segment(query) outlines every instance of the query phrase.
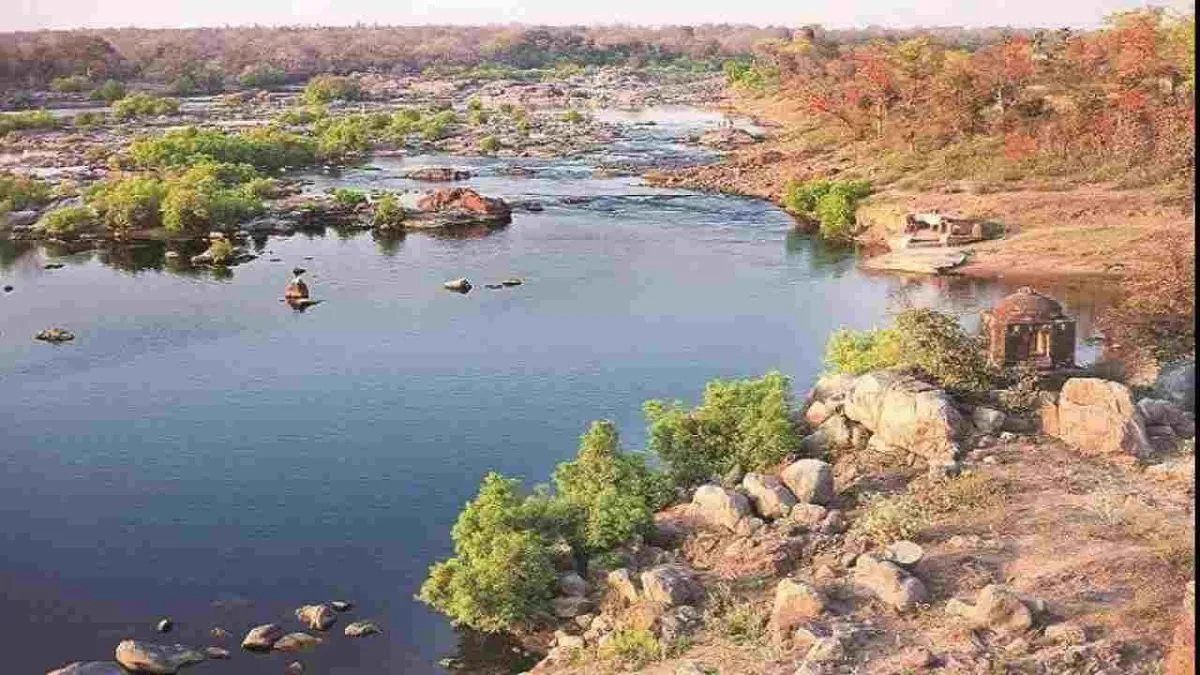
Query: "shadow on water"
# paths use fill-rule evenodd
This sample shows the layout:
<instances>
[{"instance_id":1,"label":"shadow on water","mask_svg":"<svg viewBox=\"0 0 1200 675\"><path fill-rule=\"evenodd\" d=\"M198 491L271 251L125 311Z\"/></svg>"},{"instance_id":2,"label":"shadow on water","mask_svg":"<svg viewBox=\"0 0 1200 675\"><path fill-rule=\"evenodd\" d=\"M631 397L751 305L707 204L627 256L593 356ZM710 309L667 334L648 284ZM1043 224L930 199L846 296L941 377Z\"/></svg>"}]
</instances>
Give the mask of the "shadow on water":
<instances>
[{"instance_id":1,"label":"shadow on water","mask_svg":"<svg viewBox=\"0 0 1200 675\"><path fill-rule=\"evenodd\" d=\"M372 232L371 236L376 245L378 252L382 255L388 257L394 257L399 253L406 238L406 233L403 231L387 232L377 230Z\"/></svg>"},{"instance_id":2,"label":"shadow on water","mask_svg":"<svg viewBox=\"0 0 1200 675\"><path fill-rule=\"evenodd\" d=\"M808 233L793 229L785 235L785 250L788 257L807 261L809 270L813 272L828 272L836 278L841 276L854 266L855 254L855 246L825 241Z\"/></svg>"},{"instance_id":3,"label":"shadow on water","mask_svg":"<svg viewBox=\"0 0 1200 675\"><path fill-rule=\"evenodd\" d=\"M456 672L469 673L473 675L507 675L524 672L531 668L540 660L538 655L527 652L519 643L511 637L503 634L489 634L468 630L459 630L458 635L458 644L454 655L441 660L442 665Z\"/></svg>"}]
</instances>

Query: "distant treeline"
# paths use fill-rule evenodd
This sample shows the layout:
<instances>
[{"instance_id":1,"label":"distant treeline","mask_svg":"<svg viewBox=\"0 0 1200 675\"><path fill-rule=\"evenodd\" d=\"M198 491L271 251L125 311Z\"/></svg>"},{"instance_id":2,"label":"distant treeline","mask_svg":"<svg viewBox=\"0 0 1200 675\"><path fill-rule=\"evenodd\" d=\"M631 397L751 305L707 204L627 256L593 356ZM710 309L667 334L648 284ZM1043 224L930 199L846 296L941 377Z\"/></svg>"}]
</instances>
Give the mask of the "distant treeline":
<instances>
[{"instance_id":1,"label":"distant treeline","mask_svg":"<svg viewBox=\"0 0 1200 675\"><path fill-rule=\"evenodd\" d=\"M0 33L0 86L7 90L45 88L56 79L75 77L98 83L108 79L175 85L176 90L212 91L235 86L268 86L303 81L316 74L361 72L416 73L430 67L472 67L488 65L514 69L546 68L562 65L628 65L636 67L662 65L714 69L731 57L748 57L758 44L792 39L794 28L739 25L678 26L657 28L622 26L595 27L451 26L393 27L360 25L351 27L240 27L185 29L112 29ZM994 42L1005 32L1000 29L961 29L893 30L873 27L859 30L819 31L829 42L856 44L878 39L895 41L921 34L958 48L972 49Z\"/></svg>"}]
</instances>

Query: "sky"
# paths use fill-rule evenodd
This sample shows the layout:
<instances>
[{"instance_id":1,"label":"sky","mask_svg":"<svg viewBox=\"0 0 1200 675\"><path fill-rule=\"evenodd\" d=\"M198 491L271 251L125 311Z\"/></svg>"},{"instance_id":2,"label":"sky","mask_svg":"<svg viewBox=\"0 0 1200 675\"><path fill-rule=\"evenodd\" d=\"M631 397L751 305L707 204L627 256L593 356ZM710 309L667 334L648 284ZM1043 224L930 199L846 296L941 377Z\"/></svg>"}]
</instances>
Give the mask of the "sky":
<instances>
[{"instance_id":1,"label":"sky","mask_svg":"<svg viewBox=\"0 0 1200 675\"><path fill-rule=\"evenodd\" d=\"M935 26L1089 27L1097 25L1105 13L1145 6L1144 0L912 0L903 3L890 0L613 0L582 2L578 0L0 0L0 31L88 27L184 27L238 25L347 25L361 22L399 25L516 23L561 25L618 23L648 25L724 23L795 26L813 23L833 28L875 25L894 27ZM1195 4L1186 0L1163 0L1153 4L1190 12Z\"/></svg>"}]
</instances>

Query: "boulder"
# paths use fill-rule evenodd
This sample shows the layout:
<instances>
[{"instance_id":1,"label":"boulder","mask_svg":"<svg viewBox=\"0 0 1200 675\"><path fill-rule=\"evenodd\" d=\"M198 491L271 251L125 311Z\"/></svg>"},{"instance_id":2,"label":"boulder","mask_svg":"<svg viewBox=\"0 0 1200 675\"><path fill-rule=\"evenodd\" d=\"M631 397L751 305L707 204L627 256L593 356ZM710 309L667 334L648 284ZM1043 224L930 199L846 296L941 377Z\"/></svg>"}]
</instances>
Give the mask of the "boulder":
<instances>
[{"instance_id":1,"label":"boulder","mask_svg":"<svg viewBox=\"0 0 1200 675\"><path fill-rule=\"evenodd\" d=\"M15 228L26 228L34 224L38 220L39 212L32 210L21 210L17 211L12 211L7 214L8 225Z\"/></svg>"},{"instance_id":2,"label":"boulder","mask_svg":"<svg viewBox=\"0 0 1200 675\"><path fill-rule=\"evenodd\" d=\"M288 665L285 669L285 673L288 675L302 675L305 669L302 663L298 661L295 661L288 664Z\"/></svg>"},{"instance_id":3,"label":"boulder","mask_svg":"<svg viewBox=\"0 0 1200 675\"><path fill-rule=\"evenodd\" d=\"M207 660L203 653L183 645L162 645L124 639L115 649L115 660L126 669L134 672L155 675L171 675L177 672L180 668Z\"/></svg>"},{"instance_id":4,"label":"boulder","mask_svg":"<svg viewBox=\"0 0 1200 675\"><path fill-rule=\"evenodd\" d=\"M1161 399L1146 398L1137 402L1138 411L1142 414L1143 420L1148 429L1153 426L1167 426L1177 435L1183 438L1190 438L1195 436L1195 424L1190 415L1179 406L1169 401Z\"/></svg>"},{"instance_id":5,"label":"boulder","mask_svg":"<svg viewBox=\"0 0 1200 675\"><path fill-rule=\"evenodd\" d=\"M1153 450L1146 433L1142 415L1134 404L1129 389L1120 383L1094 378L1072 378L1065 383L1061 391L1058 409L1059 425L1059 438L1084 454L1091 455L1127 454L1139 457L1149 456Z\"/></svg>"},{"instance_id":6,"label":"boulder","mask_svg":"<svg viewBox=\"0 0 1200 675\"><path fill-rule=\"evenodd\" d=\"M790 636L796 628L819 616L825 611L826 601L822 593L807 584L786 578L777 583L772 611L768 626L775 635L781 638Z\"/></svg>"},{"instance_id":7,"label":"boulder","mask_svg":"<svg viewBox=\"0 0 1200 675\"><path fill-rule=\"evenodd\" d=\"M1170 363L1162 367L1154 383L1154 390L1156 397L1168 400L1188 410L1192 409L1195 404L1195 360L1184 360Z\"/></svg>"},{"instance_id":8,"label":"boulder","mask_svg":"<svg viewBox=\"0 0 1200 675\"><path fill-rule=\"evenodd\" d=\"M825 401L832 399L845 397L853 388L856 378L852 375L839 373L825 375L819 378L812 390L811 395L814 400Z\"/></svg>"},{"instance_id":9,"label":"boulder","mask_svg":"<svg viewBox=\"0 0 1200 675\"><path fill-rule=\"evenodd\" d=\"M959 453L959 443L965 424L953 402L943 390L903 373L891 370L883 370L862 375L857 379L846 400L843 413L851 420L859 423L874 435L873 439L888 446L900 448L933 462L942 463L955 459Z\"/></svg>"},{"instance_id":10,"label":"boulder","mask_svg":"<svg viewBox=\"0 0 1200 675\"><path fill-rule=\"evenodd\" d=\"M639 600L640 594L634 578L630 574L627 568L619 568L608 573L607 578L607 585L616 592L618 596L631 603L635 603Z\"/></svg>"},{"instance_id":11,"label":"boulder","mask_svg":"<svg viewBox=\"0 0 1200 675\"><path fill-rule=\"evenodd\" d=\"M814 429L818 427L837 411L836 405L819 400L814 400L807 408L804 412L803 416L805 421Z\"/></svg>"},{"instance_id":12,"label":"boulder","mask_svg":"<svg viewBox=\"0 0 1200 675\"><path fill-rule=\"evenodd\" d=\"M973 425L977 431L983 434L996 434L1000 432L1004 426L1007 415L1002 411L982 406L976 406L971 412L971 420Z\"/></svg>"},{"instance_id":13,"label":"boulder","mask_svg":"<svg viewBox=\"0 0 1200 675\"><path fill-rule=\"evenodd\" d=\"M560 576L558 582L558 587L559 591L562 595L569 596L584 597L587 592L587 582L577 573L573 572L569 572Z\"/></svg>"},{"instance_id":14,"label":"boulder","mask_svg":"<svg viewBox=\"0 0 1200 675\"><path fill-rule=\"evenodd\" d=\"M284 633L282 627L276 624L264 624L251 629L244 638L241 644L242 648L249 650L263 651L270 650L273 645Z\"/></svg>"},{"instance_id":15,"label":"boulder","mask_svg":"<svg viewBox=\"0 0 1200 675\"><path fill-rule=\"evenodd\" d=\"M472 177L472 173L468 170L449 167L428 167L426 168L415 169L405 173L405 178L412 180L437 182L467 180Z\"/></svg>"},{"instance_id":16,"label":"boulder","mask_svg":"<svg viewBox=\"0 0 1200 675\"><path fill-rule=\"evenodd\" d=\"M428 221L435 226L476 223L499 225L511 223L511 207L504 201L497 198L486 197L469 188L453 188L441 189L418 199L416 205L418 210L412 224L418 227L422 226L422 220Z\"/></svg>"},{"instance_id":17,"label":"boulder","mask_svg":"<svg viewBox=\"0 0 1200 675\"><path fill-rule=\"evenodd\" d=\"M923 548L919 545L913 542L905 540L901 540L892 543L887 546L883 555L884 559L906 568L910 568L916 565L924 556Z\"/></svg>"},{"instance_id":18,"label":"boulder","mask_svg":"<svg viewBox=\"0 0 1200 675\"><path fill-rule=\"evenodd\" d=\"M226 649L214 646L210 646L203 649L204 653L208 659L217 660L226 660L231 658L231 653Z\"/></svg>"},{"instance_id":19,"label":"boulder","mask_svg":"<svg viewBox=\"0 0 1200 675\"><path fill-rule=\"evenodd\" d=\"M448 290L465 293L471 290L472 285L467 278L458 278L444 282L442 287Z\"/></svg>"},{"instance_id":20,"label":"boulder","mask_svg":"<svg viewBox=\"0 0 1200 675\"><path fill-rule=\"evenodd\" d=\"M807 455L821 455L833 449L849 447L853 444L853 436L851 427L846 417L838 412L829 415L814 432L801 440L799 446L800 452Z\"/></svg>"},{"instance_id":21,"label":"boulder","mask_svg":"<svg viewBox=\"0 0 1200 675\"><path fill-rule=\"evenodd\" d=\"M715 485L703 485L698 488L693 496L692 502L697 508L697 516L710 526L734 530L741 519L751 515L750 505L746 497L738 493L730 491Z\"/></svg>"},{"instance_id":22,"label":"boulder","mask_svg":"<svg viewBox=\"0 0 1200 675\"><path fill-rule=\"evenodd\" d=\"M819 528L826 518L829 512L825 507L815 504L797 504L791 511L790 516L791 520L798 525L808 529L815 529Z\"/></svg>"},{"instance_id":23,"label":"boulder","mask_svg":"<svg viewBox=\"0 0 1200 675\"><path fill-rule=\"evenodd\" d=\"M584 597L572 596L554 598L551 602L551 607L554 615L559 618L566 619L571 619L584 614L590 613L594 608L593 602Z\"/></svg>"},{"instance_id":24,"label":"boulder","mask_svg":"<svg viewBox=\"0 0 1200 675\"><path fill-rule=\"evenodd\" d=\"M118 663L112 662L76 662L67 665L57 670L50 671L45 675L129 675Z\"/></svg>"},{"instance_id":25,"label":"boulder","mask_svg":"<svg viewBox=\"0 0 1200 675\"><path fill-rule=\"evenodd\" d=\"M296 632L285 635L275 642L272 648L274 651L287 652L293 652L315 647L322 642L321 638L302 632Z\"/></svg>"},{"instance_id":26,"label":"boulder","mask_svg":"<svg viewBox=\"0 0 1200 675\"><path fill-rule=\"evenodd\" d=\"M703 626L703 617L697 609L688 605L681 605L670 609L663 613L659 620L659 635L665 642L670 643L693 634Z\"/></svg>"},{"instance_id":27,"label":"boulder","mask_svg":"<svg viewBox=\"0 0 1200 675\"><path fill-rule=\"evenodd\" d=\"M788 466L781 472L780 479L790 489L798 503L827 504L834 499L834 488L832 467L828 463L814 459L801 459Z\"/></svg>"},{"instance_id":28,"label":"boulder","mask_svg":"<svg viewBox=\"0 0 1200 675\"><path fill-rule=\"evenodd\" d=\"M59 343L74 340L76 336L71 332L61 328L48 328L41 331L34 336L36 340L54 343Z\"/></svg>"},{"instance_id":29,"label":"boulder","mask_svg":"<svg viewBox=\"0 0 1200 675\"><path fill-rule=\"evenodd\" d=\"M854 582L870 591L880 600L900 612L904 612L927 600L928 594L924 584L917 578L909 574L892 562L881 560L871 555L864 554L857 557L853 573Z\"/></svg>"},{"instance_id":30,"label":"boulder","mask_svg":"<svg viewBox=\"0 0 1200 675\"><path fill-rule=\"evenodd\" d=\"M966 618L972 628L987 629L1004 636L1014 636L1027 632L1033 625L1033 613L1017 593L1007 586L996 584L991 584L982 589L978 595L974 606L954 599L947 606L947 612Z\"/></svg>"},{"instance_id":31,"label":"boulder","mask_svg":"<svg viewBox=\"0 0 1200 675\"><path fill-rule=\"evenodd\" d=\"M795 496L775 477L759 473L747 473L741 483L755 509L762 517L771 520L787 516L796 502Z\"/></svg>"},{"instance_id":32,"label":"boulder","mask_svg":"<svg viewBox=\"0 0 1200 675\"><path fill-rule=\"evenodd\" d=\"M330 607L324 604L314 604L303 606L295 610L295 616L300 622L309 628L320 631L325 631L336 622L337 618L336 612Z\"/></svg>"},{"instance_id":33,"label":"boulder","mask_svg":"<svg viewBox=\"0 0 1200 675\"><path fill-rule=\"evenodd\" d=\"M156 631L164 634L170 632L173 628L173 622L168 618L163 617L156 625Z\"/></svg>"},{"instance_id":34,"label":"boulder","mask_svg":"<svg viewBox=\"0 0 1200 675\"><path fill-rule=\"evenodd\" d=\"M363 637L378 634L382 632L380 628L374 623L370 621L356 621L346 626L344 630L345 636L353 638Z\"/></svg>"},{"instance_id":35,"label":"boulder","mask_svg":"<svg viewBox=\"0 0 1200 675\"><path fill-rule=\"evenodd\" d=\"M640 574L645 597L650 601L670 607L697 602L703 598L704 589L695 579L692 571L681 565L664 563Z\"/></svg>"}]
</instances>

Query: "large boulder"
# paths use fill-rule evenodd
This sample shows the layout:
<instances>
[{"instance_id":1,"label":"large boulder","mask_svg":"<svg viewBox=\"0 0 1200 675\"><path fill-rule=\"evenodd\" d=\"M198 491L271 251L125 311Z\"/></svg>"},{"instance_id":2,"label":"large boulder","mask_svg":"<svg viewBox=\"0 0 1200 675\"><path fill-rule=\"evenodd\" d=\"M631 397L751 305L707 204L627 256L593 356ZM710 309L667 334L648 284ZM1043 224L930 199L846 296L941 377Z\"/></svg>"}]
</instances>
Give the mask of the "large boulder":
<instances>
[{"instance_id":1,"label":"large boulder","mask_svg":"<svg viewBox=\"0 0 1200 675\"><path fill-rule=\"evenodd\" d=\"M440 226L456 224L485 223L495 225L502 225L511 222L511 208L504 200L484 196L469 188L458 187L438 190L420 198L416 201L417 211L414 219L405 223L415 226Z\"/></svg>"},{"instance_id":2,"label":"large boulder","mask_svg":"<svg viewBox=\"0 0 1200 675\"><path fill-rule=\"evenodd\" d=\"M244 638L241 644L242 648L255 651L266 651L271 649L275 642L283 636L284 632L282 627L276 624L265 624L254 627L250 630Z\"/></svg>"},{"instance_id":3,"label":"large boulder","mask_svg":"<svg viewBox=\"0 0 1200 675\"><path fill-rule=\"evenodd\" d=\"M322 642L321 638L302 632L296 632L285 635L275 642L272 648L274 651L287 652L294 652L315 647Z\"/></svg>"},{"instance_id":4,"label":"large boulder","mask_svg":"<svg viewBox=\"0 0 1200 675\"><path fill-rule=\"evenodd\" d=\"M826 601L820 591L806 584L786 577L777 584L773 606L768 626L777 637L788 637L794 629L821 615L825 611Z\"/></svg>"},{"instance_id":5,"label":"large boulder","mask_svg":"<svg viewBox=\"0 0 1200 675\"><path fill-rule=\"evenodd\" d=\"M703 588L696 580L690 569L678 564L663 564L641 573L641 579L645 597L650 601L669 607L697 602L703 598L704 592Z\"/></svg>"},{"instance_id":6,"label":"large boulder","mask_svg":"<svg viewBox=\"0 0 1200 675\"><path fill-rule=\"evenodd\" d=\"M847 418L842 414L836 412L827 416L813 433L803 438L800 442L800 452L809 455L821 455L833 449L850 447L853 442L853 433ZM814 405L826 406L828 404L817 401Z\"/></svg>"},{"instance_id":7,"label":"large boulder","mask_svg":"<svg viewBox=\"0 0 1200 675\"><path fill-rule=\"evenodd\" d=\"M894 563L865 554L856 558L853 578L855 583L865 588L886 604L901 612L905 612L926 601L928 597L927 589L917 577L911 575Z\"/></svg>"},{"instance_id":8,"label":"large boulder","mask_svg":"<svg viewBox=\"0 0 1200 675\"><path fill-rule=\"evenodd\" d=\"M309 628L320 631L325 631L336 622L337 618L336 612L330 607L324 604L312 604L303 606L295 610L295 616L300 622Z\"/></svg>"},{"instance_id":9,"label":"large boulder","mask_svg":"<svg viewBox=\"0 0 1200 675\"><path fill-rule=\"evenodd\" d=\"M1058 409L1059 439L1088 455L1128 454L1138 457L1149 456L1153 451L1148 438L1141 413L1134 404L1130 390L1122 384L1097 378L1072 378L1065 383L1060 393Z\"/></svg>"},{"instance_id":10,"label":"large boulder","mask_svg":"<svg viewBox=\"0 0 1200 675\"><path fill-rule=\"evenodd\" d=\"M924 458L932 464L942 464L954 460L959 452L958 442L962 435L965 423L949 396L943 390L903 373L890 370L884 370L865 374L857 378L844 406L844 415L873 433L876 440L888 446L900 448Z\"/></svg>"},{"instance_id":11,"label":"large boulder","mask_svg":"<svg viewBox=\"0 0 1200 675\"><path fill-rule=\"evenodd\" d=\"M1029 630L1033 625L1033 613L1029 607L1017 593L1007 586L996 584L991 584L982 589L978 595L974 607L956 599L947 604L947 612L965 618L973 628L990 630L998 634L1008 636L1019 635Z\"/></svg>"},{"instance_id":12,"label":"large boulder","mask_svg":"<svg viewBox=\"0 0 1200 675\"><path fill-rule=\"evenodd\" d=\"M742 486L748 494L756 512L764 518L774 520L788 515L792 507L796 504L796 500L792 493L784 486L778 478L760 473L747 473L742 482Z\"/></svg>"},{"instance_id":13,"label":"large boulder","mask_svg":"<svg viewBox=\"0 0 1200 675\"><path fill-rule=\"evenodd\" d=\"M1137 402L1137 407L1147 428L1155 426L1163 426L1170 427L1174 434L1184 438L1189 438L1195 436L1195 426L1194 421L1186 411L1174 403L1163 399L1146 398Z\"/></svg>"},{"instance_id":14,"label":"large boulder","mask_svg":"<svg viewBox=\"0 0 1200 675\"><path fill-rule=\"evenodd\" d=\"M781 472L780 479L791 491L799 503L814 504L826 504L833 500L834 494L833 474L831 465L820 460L812 459L801 459L788 466Z\"/></svg>"},{"instance_id":15,"label":"large boulder","mask_svg":"<svg viewBox=\"0 0 1200 675\"><path fill-rule=\"evenodd\" d=\"M172 675L182 667L207 660L203 653L183 645L162 645L124 639L115 649L115 660L125 668L136 673L143 673L153 675Z\"/></svg>"},{"instance_id":16,"label":"large boulder","mask_svg":"<svg viewBox=\"0 0 1200 675\"><path fill-rule=\"evenodd\" d=\"M696 515L707 524L711 526L734 530L741 519L751 515L750 503L745 496L712 484L700 486L693 495L692 503L696 508Z\"/></svg>"}]
</instances>

